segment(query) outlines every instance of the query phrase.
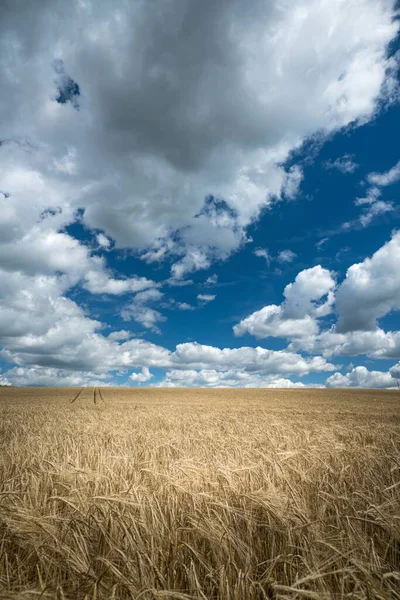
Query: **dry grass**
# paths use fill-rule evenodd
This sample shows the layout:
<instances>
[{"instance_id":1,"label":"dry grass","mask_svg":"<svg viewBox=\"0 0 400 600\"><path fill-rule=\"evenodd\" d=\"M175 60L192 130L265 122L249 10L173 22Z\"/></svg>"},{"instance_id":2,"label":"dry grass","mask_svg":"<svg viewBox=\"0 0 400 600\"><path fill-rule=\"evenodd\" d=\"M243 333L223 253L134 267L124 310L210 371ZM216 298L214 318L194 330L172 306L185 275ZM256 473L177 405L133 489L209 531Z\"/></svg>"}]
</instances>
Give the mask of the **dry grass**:
<instances>
[{"instance_id":1,"label":"dry grass","mask_svg":"<svg viewBox=\"0 0 400 600\"><path fill-rule=\"evenodd\" d=\"M400 393L383 391L265 390L142 390L104 389L94 397L93 389L86 389L71 403L79 389L1 389L0 394L0 598L173 600L196 599L240 600L325 598L400 599L400 506Z\"/></svg>"}]
</instances>

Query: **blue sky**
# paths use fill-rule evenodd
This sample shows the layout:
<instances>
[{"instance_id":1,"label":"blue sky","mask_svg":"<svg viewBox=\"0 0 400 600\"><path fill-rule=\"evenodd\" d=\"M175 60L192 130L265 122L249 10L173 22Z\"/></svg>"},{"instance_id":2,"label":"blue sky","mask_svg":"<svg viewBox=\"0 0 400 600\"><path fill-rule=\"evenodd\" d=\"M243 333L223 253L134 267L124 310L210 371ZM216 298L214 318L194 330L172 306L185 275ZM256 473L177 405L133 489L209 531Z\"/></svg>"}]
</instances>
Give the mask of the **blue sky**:
<instances>
[{"instance_id":1,"label":"blue sky","mask_svg":"<svg viewBox=\"0 0 400 600\"><path fill-rule=\"evenodd\" d=\"M294 9L287 3L256 0L251 11L238 1L201 5L194 1L166 3L72 2L69 10L58 0L38 7L27 3L1 8L6 34L0 45L0 84L9 91L0 101L3 129L0 139L0 383L18 385L89 385L249 387L395 387L400 376L400 208L398 41L398 8L393 0L300 0Z\"/></svg>"}]
</instances>

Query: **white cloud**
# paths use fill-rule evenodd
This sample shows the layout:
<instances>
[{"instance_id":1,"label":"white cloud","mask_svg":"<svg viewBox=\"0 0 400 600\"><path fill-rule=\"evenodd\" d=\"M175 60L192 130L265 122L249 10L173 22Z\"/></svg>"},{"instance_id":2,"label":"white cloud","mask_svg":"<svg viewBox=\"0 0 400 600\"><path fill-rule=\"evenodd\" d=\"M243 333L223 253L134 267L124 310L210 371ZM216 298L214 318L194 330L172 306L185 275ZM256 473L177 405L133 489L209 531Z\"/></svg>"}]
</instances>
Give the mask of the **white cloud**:
<instances>
[{"instance_id":1,"label":"white cloud","mask_svg":"<svg viewBox=\"0 0 400 600\"><path fill-rule=\"evenodd\" d=\"M210 276L205 280L205 285L210 286L215 285L218 281L218 275L216 274L214 274Z\"/></svg>"},{"instance_id":2,"label":"white cloud","mask_svg":"<svg viewBox=\"0 0 400 600\"><path fill-rule=\"evenodd\" d=\"M357 198L356 199L354 204L358 206L363 205L371 205L375 203L379 198L381 195L381 191L376 187L372 187L367 190L367 193L365 197Z\"/></svg>"},{"instance_id":3,"label":"white cloud","mask_svg":"<svg viewBox=\"0 0 400 600\"><path fill-rule=\"evenodd\" d=\"M213 260L224 259L246 241L245 230L275 198L295 197L303 173L295 164L287 173L281 165L306 137L318 132L326 135L351 123L367 122L393 93L395 59L386 58L386 49L399 27L393 20L394 0L362 0L358 2L299 0L295 8L287 3L255 0L251 12L240 1L213 3L201 9L195 0L178 4L172 12L165 3L115 2L111 12L106 2L72 0L69 4L56 0L50 5L21 4L13 11L4 8L1 15L3 34L1 42L0 85L8 93L1 98L0 113L5 143L1 147L2 189L11 194L1 218L8 238L23 225L26 235L43 211L56 210L48 224L54 231L74 220L75 209L82 209L82 222L115 241L116 247L143 250L143 258L149 262L177 256L172 273L177 279L194 270L207 268ZM201 213L207 195L225 199L229 209L222 214ZM68 80L79 84L81 93L62 104L55 101Z\"/></svg>"},{"instance_id":4,"label":"white cloud","mask_svg":"<svg viewBox=\"0 0 400 600\"><path fill-rule=\"evenodd\" d=\"M381 173L370 173L367 178L368 182L373 185L368 189L365 197L355 199L355 205L360 206L367 205L360 217L355 221L346 223L342 226L346 229L350 229L354 225L359 224L363 227L369 226L371 222L381 215L394 211L396 206L390 201L384 201L379 199L382 193L379 187L383 187L394 183L400 180L400 161L387 172Z\"/></svg>"},{"instance_id":5,"label":"white cloud","mask_svg":"<svg viewBox=\"0 0 400 600\"><path fill-rule=\"evenodd\" d=\"M377 327L377 320L392 311L400 309L400 231L393 234L391 240L375 252L371 258L367 258L362 262L353 265L348 269L345 280L341 284L336 293L336 310L338 315L337 332L342 333L359 330L366 331L374 331Z\"/></svg>"},{"instance_id":6,"label":"white cloud","mask_svg":"<svg viewBox=\"0 0 400 600\"><path fill-rule=\"evenodd\" d=\"M330 240L328 239L330 238L326 237L320 240L315 244L318 250L321 250L324 245Z\"/></svg>"},{"instance_id":7,"label":"white cloud","mask_svg":"<svg viewBox=\"0 0 400 600\"><path fill-rule=\"evenodd\" d=\"M160 328L157 325L157 323L165 322L168 319L157 310L153 308L147 306L132 304L130 308L125 309L122 313L123 320L129 320L133 319L144 327L153 331L160 334L161 332Z\"/></svg>"},{"instance_id":8,"label":"white cloud","mask_svg":"<svg viewBox=\"0 0 400 600\"><path fill-rule=\"evenodd\" d=\"M123 279L115 279L103 271L97 271L93 270L87 272L84 277L83 287L93 294L103 294L118 295L132 292L140 292L143 290L157 286L158 284L144 277L134 277Z\"/></svg>"},{"instance_id":9,"label":"white cloud","mask_svg":"<svg viewBox=\"0 0 400 600\"><path fill-rule=\"evenodd\" d=\"M175 304L174 304L179 310L186 311L191 311L195 310L195 307L185 302L175 302Z\"/></svg>"},{"instance_id":10,"label":"white cloud","mask_svg":"<svg viewBox=\"0 0 400 600\"><path fill-rule=\"evenodd\" d=\"M124 307L121 313L123 320L128 321L133 320L145 327L146 329L150 329L156 333L162 333L156 323L165 322L167 319L161 312L147 305L150 303L159 302L165 294L156 289L152 288L147 290L142 291L136 294L131 303Z\"/></svg>"},{"instance_id":11,"label":"white cloud","mask_svg":"<svg viewBox=\"0 0 400 600\"><path fill-rule=\"evenodd\" d=\"M46 380L56 382L59 372L62 382L68 383L61 371L81 373L93 373L93 378L117 370L147 367L182 369L238 370L265 375L295 374L300 376L308 373L333 370L334 366L321 357L304 357L293 352L273 351L262 348L218 348L193 343L179 344L174 352L140 339L128 339L129 331L115 332L106 337L101 334L101 323L87 317L77 304L63 295L62 279L48 276L29 277L20 273L3 273L2 284L0 288L0 300L3 308L0 318L1 344L6 348L1 354L3 359L25 369L55 369L51 372L32 371L37 382L45 381L39 373L45 373ZM147 308L147 303L162 299L162 293L154 288L138 293L135 298L137 307ZM12 381L7 372L2 375Z\"/></svg>"},{"instance_id":12,"label":"white cloud","mask_svg":"<svg viewBox=\"0 0 400 600\"><path fill-rule=\"evenodd\" d=\"M378 249L371 257L351 266L347 271L346 277L338 287L334 298L337 323L329 329L318 334L311 333L307 336L293 338L288 348L294 351L303 350L328 357L333 356L350 356L365 355L376 359L400 357L400 331L385 331L378 326L378 320L391 312L400 309L400 273L398 267L400 263L400 232L394 232L391 240Z\"/></svg>"},{"instance_id":13,"label":"white cloud","mask_svg":"<svg viewBox=\"0 0 400 600\"><path fill-rule=\"evenodd\" d=\"M168 309L172 309L184 311L192 311L196 310L197 307L185 302L176 301L175 299L171 298L170 298L168 302L163 302L160 306L163 308Z\"/></svg>"},{"instance_id":14,"label":"white cloud","mask_svg":"<svg viewBox=\"0 0 400 600\"><path fill-rule=\"evenodd\" d=\"M216 298L216 295L210 294L198 294L197 297L197 299L201 302L206 304L212 301Z\"/></svg>"},{"instance_id":15,"label":"white cloud","mask_svg":"<svg viewBox=\"0 0 400 600\"><path fill-rule=\"evenodd\" d=\"M101 327L101 323L85 317L84 311L71 300L64 296L65 291L69 288L69 282L66 278L46 275L29 276L19 272L10 272L0 269L0 342L5 348L10 347L14 338L28 339L32 336L42 337L52 330L54 339L55 332L60 332L60 344L64 334L66 343L75 336L79 337L86 333L92 333Z\"/></svg>"},{"instance_id":16,"label":"white cloud","mask_svg":"<svg viewBox=\"0 0 400 600\"><path fill-rule=\"evenodd\" d=\"M148 289L140 292L136 294L133 301L138 304L145 304L151 302L158 302L163 298L164 294L157 289Z\"/></svg>"},{"instance_id":17,"label":"white cloud","mask_svg":"<svg viewBox=\"0 0 400 600\"><path fill-rule=\"evenodd\" d=\"M119 343L104 337L100 334L80 331L74 328L86 323L82 322L73 323L74 332L67 331L65 324L61 324L57 330L51 329L42 336L35 335L23 336L10 341L7 350L3 350L0 355L5 361L22 366L36 365L38 367L49 367L78 373L88 371L95 373L96 377L112 371L155 366L159 368L171 367L171 353L165 348L140 339L134 339ZM9 370L3 374L8 377Z\"/></svg>"},{"instance_id":18,"label":"white cloud","mask_svg":"<svg viewBox=\"0 0 400 600\"><path fill-rule=\"evenodd\" d=\"M206 369L227 370L234 369L254 373L259 373L264 375L293 374L300 376L313 372L320 372L334 370L335 366L329 363L322 357L306 357L289 351L275 351L257 347L225 348L221 349L216 347L199 344L195 342L178 344L175 351L171 356L171 363L174 367L196 369Z\"/></svg>"},{"instance_id":19,"label":"white cloud","mask_svg":"<svg viewBox=\"0 0 400 600\"><path fill-rule=\"evenodd\" d=\"M395 365L389 370L390 373L392 378L396 379L400 379L400 362Z\"/></svg>"},{"instance_id":20,"label":"white cloud","mask_svg":"<svg viewBox=\"0 0 400 600\"><path fill-rule=\"evenodd\" d=\"M0 344L3 348L0 354L5 361L22 366L32 365L80 371L101 372L128 367L151 366L154 359L161 365L168 366L169 351L141 340L130 340L118 345L113 336L106 338L101 334L102 324L97 320L89 318L75 302L64 295L69 288L69 281L64 277L38 275L30 276L21 273L9 272L0 269Z\"/></svg>"},{"instance_id":21,"label":"white cloud","mask_svg":"<svg viewBox=\"0 0 400 600\"><path fill-rule=\"evenodd\" d=\"M351 331L344 333L336 333L334 326L332 329L323 332L318 335L300 338L293 340L287 348L293 351L305 350L313 354L320 354L325 357L340 356L353 356L366 355L371 358L379 359L388 358L400 358L400 332L386 332L381 329L370 331Z\"/></svg>"},{"instance_id":22,"label":"white cloud","mask_svg":"<svg viewBox=\"0 0 400 600\"><path fill-rule=\"evenodd\" d=\"M73 372L57 368L41 367L32 367L28 368L22 367L15 367L6 372L11 385L22 386L105 386L109 385L107 378L94 373L80 372Z\"/></svg>"},{"instance_id":23,"label":"white cloud","mask_svg":"<svg viewBox=\"0 0 400 600\"><path fill-rule=\"evenodd\" d=\"M304 351L325 357L365 355L375 359L400 359L400 331L383 331L377 324L378 319L392 311L400 309L400 272L398 268L400 261L400 233L394 233L392 239L378 250L372 257L350 267L343 282L336 289L332 273L319 266L299 272L294 283L287 286L284 291L285 300L280 306L268 305L250 315L233 327L235 335L251 334L259 338L264 338L270 336L290 339L288 350L293 352ZM318 320L332 312L334 305L337 316L337 323L324 331L318 331L323 322Z\"/></svg>"},{"instance_id":24,"label":"white cloud","mask_svg":"<svg viewBox=\"0 0 400 600\"><path fill-rule=\"evenodd\" d=\"M359 220L360 224L364 227L366 227L377 217L382 215L393 211L395 207L392 202L384 201L376 201L370 205L360 217Z\"/></svg>"},{"instance_id":25,"label":"white cloud","mask_svg":"<svg viewBox=\"0 0 400 600\"><path fill-rule=\"evenodd\" d=\"M105 249L109 249L111 245L111 242L109 238L103 234L102 233L98 233L100 234L97 234L96 239L99 246Z\"/></svg>"},{"instance_id":26,"label":"white cloud","mask_svg":"<svg viewBox=\"0 0 400 600\"><path fill-rule=\"evenodd\" d=\"M114 371L122 371L130 369L168 368L174 370L215 370L221 372L225 371L236 372L239 382L240 376L246 384L251 384L251 379L239 374L248 373L265 377L270 375L274 380L292 374L300 377L310 373L332 371L337 367L321 357L305 357L294 352L268 350L260 347L224 348L202 345L194 342L178 344L174 352L140 339L132 339L119 343L114 339L106 338L95 331L98 324L84 317L75 304L71 302L67 319L60 318L57 328L47 328L42 324L44 331L40 333L34 330L28 335L15 335L7 340L9 349L2 352L1 358L17 365L1 375L17 385L34 384L52 385L56 384L75 385L91 385L93 381L110 377ZM147 375L147 370L142 370L135 379ZM78 313L73 316L73 310Z\"/></svg>"},{"instance_id":27,"label":"white cloud","mask_svg":"<svg viewBox=\"0 0 400 600\"><path fill-rule=\"evenodd\" d=\"M131 380L135 382L141 383L149 381L153 376L147 367L143 367L140 373L132 373L129 378Z\"/></svg>"},{"instance_id":28,"label":"white cloud","mask_svg":"<svg viewBox=\"0 0 400 600\"><path fill-rule=\"evenodd\" d=\"M164 283L172 287L186 287L194 284L194 281L190 279L178 279L171 277L164 281Z\"/></svg>"},{"instance_id":29,"label":"white cloud","mask_svg":"<svg viewBox=\"0 0 400 600\"><path fill-rule=\"evenodd\" d=\"M290 249L286 249L279 252L277 258L278 262L285 263L285 262L290 263L295 259L297 255L292 251Z\"/></svg>"},{"instance_id":30,"label":"white cloud","mask_svg":"<svg viewBox=\"0 0 400 600\"><path fill-rule=\"evenodd\" d=\"M78 283L93 294L105 293L115 295L138 291L158 285L153 281L142 277L114 278L112 273L106 268L105 258L91 255L89 249L69 234L52 230L51 222L55 220L55 225L59 224L59 213L50 216L30 227L25 227L23 206L18 207L22 212L21 221L16 228L9 223L10 228L0 239L0 267L9 272L20 272L30 276L43 275L51 275L57 273L65 275L71 287ZM0 210L2 201L0 196Z\"/></svg>"},{"instance_id":31,"label":"white cloud","mask_svg":"<svg viewBox=\"0 0 400 600\"><path fill-rule=\"evenodd\" d=\"M192 246L180 261L172 265L171 272L173 278L180 279L189 273L197 270L206 269L211 265L211 259L207 254L206 250L201 250Z\"/></svg>"},{"instance_id":32,"label":"white cloud","mask_svg":"<svg viewBox=\"0 0 400 600\"><path fill-rule=\"evenodd\" d=\"M383 187L383 186L387 186L400 181L400 161L388 171L383 173L370 173L368 176L368 182L375 185Z\"/></svg>"},{"instance_id":33,"label":"white cloud","mask_svg":"<svg viewBox=\"0 0 400 600\"><path fill-rule=\"evenodd\" d=\"M258 248L254 250L254 255L261 258L264 258L268 266L270 266L270 264L273 259L273 258L268 251L268 249L262 248Z\"/></svg>"},{"instance_id":34,"label":"white cloud","mask_svg":"<svg viewBox=\"0 0 400 600\"><path fill-rule=\"evenodd\" d=\"M282 192L287 198L291 200L295 198L297 194L301 184L303 177L303 172L299 166L295 165L296 166L291 167L289 171L285 174L285 178L282 187Z\"/></svg>"},{"instance_id":35,"label":"white cloud","mask_svg":"<svg viewBox=\"0 0 400 600\"><path fill-rule=\"evenodd\" d=\"M268 305L245 318L233 328L235 335L250 334L260 338L271 336L286 338L290 340L287 350L295 352L304 351L327 358L335 356L354 356L365 355L374 359L400 359L400 331L385 331L377 326L377 320L391 311L400 309L400 273L398 267L400 263L400 233L394 233L392 239L375 253L372 257L350 267L344 280L335 291L335 284L333 274L319 266L300 272L297 276L294 283L287 286L284 292L285 300L280 306ZM319 327L323 322L317 320L332 312L335 302L338 321L330 329L320 332Z\"/></svg>"},{"instance_id":36,"label":"white cloud","mask_svg":"<svg viewBox=\"0 0 400 600\"><path fill-rule=\"evenodd\" d=\"M294 338L312 336L317 334L319 329L316 318L324 316L331 312L334 299L333 291L336 285L331 272L318 265L312 268L301 271L296 277L295 282L286 286L284 292L285 300L280 306L274 305L268 305L246 317L238 324L234 326L233 330L236 337L248 333L259 338L274 337Z\"/></svg>"},{"instance_id":37,"label":"white cloud","mask_svg":"<svg viewBox=\"0 0 400 600\"><path fill-rule=\"evenodd\" d=\"M133 334L130 332L126 330L119 330L117 331L112 332L106 337L110 340L117 341L123 341L127 340L131 338Z\"/></svg>"},{"instance_id":38,"label":"white cloud","mask_svg":"<svg viewBox=\"0 0 400 600\"><path fill-rule=\"evenodd\" d=\"M257 311L245 318L233 328L235 336L241 336L247 333L258 338L274 337L291 338L315 335L318 331L318 326L314 318L308 315L292 318L286 316L282 307L275 305L268 305Z\"/></svg>"},{"instance_id":39,"label":"white cloud","mask_svg":"<svg viewBox=\"0 0 400 600\"><path fill-rule=\"evenodd\" d=\"M166 257L172 253L175 247L175 242L171 239L156 239L153 244L152 248L141 254L140 258L144 261L149 264L162 261L166 259Z\"/></svg>"},{"instance_id":40,"label":"white cloud","mask_svg":"<svg viewBox=\"0 0 400 600\"><path fill-rule=\"evenodd\" d=\"M327 386L337 388L345 387L356 388L387 388L394 387L394 381L390 374L382 371L369 371L365 366L359 366L354 368L348 373L344 375L338 372L327 378L326 382Z\"/></svg>"},{"instance_id":41,"label":"white cloud","mask_svg":"<svg viewBox=\"0 0 400 600\"><path fill-rule=\"evenodd\" d=\"M292 251L290 249L286 249L279 252L276 258L269 253L268 249L262 248L258 248L254 250L254 253L257 257L264 258L269 267L271 263L274 259L275 260L280 263L291 263L295 259L297 255Z\"/></svg>"},{"instance_id":42,"label":"white cloud","mask_svg":"<svg viewBox=\"0 0 400 600\"><path fill-rule=\"evenodd\" d=\"M377 187L372 187L368 189L365 197L357 197L354 205L363 207L363 211L359 218L354 221L342 224L344 229L349 229L355 225L360 225L363 227L367 227L378 217L389 212L392 212L395 208L392 202L380 200L381 190Z\"/></svg>"},{"instance_id":43,"label":"white cloud","mask_svg":"<svg viewBox=\"0 0 400 600\"><path fill-rule=\"evenodd\" d=\"M319 316L329 314L331 305L331 298L330 294L335 287L335 282L332 272L318 265L302 271L296 276L294 283L288 284L283 292L286 299L284 309L287 316L297 316L302 317L307 314L311 314Z\"/></svg>"},{"instance_id":44,"label":"white cloud","mask_svg":"<svg viewBox=\"0 0 400 600\"><path fill-rule=\"evenodd\" d=\"M252 373L240 372L236 370L220 371L212 369L207 369L195 370L190 369L186 370L173 370L167 371L164 379L155 385L158 387L199 387L222 388L300 388L305 386L300 382L293 382L289 379L273 376L264 376Z\"/></svg>"},{"instance_id":45,"label":"white cloud","mask_svg":"<svg viewBox=\"0 0 400 600\"><path fill-rule=\"evenodd\" d=\"M334 160L329 160L324 163L324 166L328 169L336 169L340 171L345 174L352 174L357 169L359 165L353 160L355 158L349 154L345 154L345 155Z\"/></svg>"}]
</instances>

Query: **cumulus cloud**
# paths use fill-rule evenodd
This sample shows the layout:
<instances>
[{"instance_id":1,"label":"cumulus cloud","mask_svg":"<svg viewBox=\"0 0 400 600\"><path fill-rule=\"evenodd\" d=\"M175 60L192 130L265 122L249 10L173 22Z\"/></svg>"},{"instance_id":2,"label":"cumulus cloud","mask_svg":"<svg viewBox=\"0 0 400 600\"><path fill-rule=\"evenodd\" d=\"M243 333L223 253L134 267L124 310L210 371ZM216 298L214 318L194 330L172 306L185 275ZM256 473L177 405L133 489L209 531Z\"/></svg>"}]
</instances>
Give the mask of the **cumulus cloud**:
<instances>
[{"instance_id":1,"label":"cumulus cloud","mask_svg":"<svg viewBox=\"0 0 400 600\"><path fill-rule=\"evenodd\" d=\"M143 367L140 373L132 373L129 378L132 381L139 383L141 383L149 381L153 376L147 367Z\"/></svg>"},{"instance_id":2,"label":"cumulus cloud","mask_svg":"<svg viewBox=\"0 0 400 600\"><path fill-rule=\"evenodd\" d=\"M186 252L185 256L178 262L172 265L171 269L172 277L178 280L187 274L194 271L208 268L211 263L211 259L206 250L193 247L189 247Z\"/></svg>"},{"instance_id":3,"label":"cumulus cloud","mask_svg":"<svg viewBox=\"0 0 400 600\"><path fill-rule=\"evenodd\" d=\"M101 233L99 233L96 237L97 242L99 246L105 249L109 249L111 245L111 242L109 238L103 234Z\"/></svg>"},{"instance_id":4,"label":"cumulus cloud","mask_svg":"<svg viewBox=\"0 0 400 600\"><path fill-rule=\"evenodd\" d=\"M400 379L400 362L399 362L391 368L389 372L390 372L391 376L396 379Z\"/></svg>"},{"instance_id":5,"label":"cumulus cloud","mask_svg":"<svg viewBox=\"0 0 400 600\"><path fill-rule=\"evenodd\" d=\"M400 232L395 232L390 240L375 252L372 257L353 265L348 270L345 278L336 288L333 273L319 266L300 272L293 283L286 286L284 291L285 301L280 305L268 305L250 315L234 326L234 333L238 336L248 333L259 338L271 337L281 337L290 340L287 350L295 352L302 351L326 357L366 355L375 359L400 359L400 331L385 331L378 326L378 320L392 311L400 310L400 273L398 267L400 263ZM332 313L334 309L338 321L323 331L324 322L322 318Z\"/></svg>"},{"instance_id":6,"label":"cumulus cloud","mask_svg":"<svg viewBox=\"0 0 400 600\"><path fill-rule=\"evenodd\" d=\"M133 277L122 279L115 279L104 271L100 270L90 270L85 273L83 283L83 287L90 292L94 294L103 294L117 295L136 292L157 286L156 283L144 277Z\"/></svg>"},{"instance_id":7,"label":"cumulus cloud","mask_svg":"<svg viewBox=\"0 0 400 600\"><path fill-rule=\"evenodd\" d=\"M81 371L106 372L110 370L131 367L151 366L153 360L168 367L168 351L143 340L129 340L119 345L115 338L121 339L121 332L107 338L102 335L102 325L100 321L90 318L78 304L64 295L69 288L69 280L63 277L45 275L29 276L19 272L9 272L0 270L0 345L3 349L0 354L4 361L22 366L31 365Z\"/></svg>"},{"instance_id":8,"label":"cumulus cloud","mask_svg":"<svg viewBox=\"0 0 400 600\"><path fill-rule=\"evenodd\" d=\"M104 337L100 333L74 332L74 336L70 335L70 339L62 340L63 331L54 332L50 330L46 335L38 337L33 335L17 338L14 342L10 342L8 350L3 350L0 355L5 361L22 366L28 366L34 364L40 367L48 367L76 372L87 371L95 373L97 377L101 374L128 369L157 366L159 368L171 367L171 352L165 348L140 339L134 339L119 343ZM60 334L57 339L52 339L55 333ZM8 377L8 371L4 374Z\"/></svg>"},{"instance_id":9,"label":"cumulus cloud","mask_svg":"<svg viewBox=\"0 0 400 600\"><path fill-rule=\"evenodd\" d=\"M160 301L164 295L163 293L158 290L153 288L137 293L130 304L125 306L121 313L123 320L128 321L133 320L145 327L146 329L150 329L156 333L161 333L161 331L157 325L157 323L165 322L167 319L164 315L154 308L149 306L149 303L155 303Z\"/></svg>"},{"instance_id":10,"label":"cumulus cloud","mask_svg":"<svg viewBox=\"0 0 400 600\"><path fill-rule=\"evenodd\" d=\"M98 374L87 372L73 372L66 370L56 368L42 367L15 367L7 371L7 375L10 385L25 386L105 386L109 385L107 378Z\"/></svg>"},{"instance_id":11,"label":"cumulus cloud","mask_svg":"<svg viewBox=\"0 0 400 600\"><path fill-rule=\"evenodd\" d=\"M400 260L400 232L395 232L391 240L374 253L372 257L351 266L346 273L346 277L339 287L336 294L336 309L338 317L337 332L342 333L359 330L364 331L373 331L377 329L377 320L392 311L400 309L400 272L399 268Z\"/></svg>"},{"instance_id":12,"label":"cumulus cloud","mask_svg":"<svg viewBox=\"0 0 400 600\"><path fill-rule=\"evenodd\" d=\"M391 373L379 371L370 371L364 366L359 366L354 368L348 373L344 375L338 372L327 378L326 383L328 387L341 388L341 387L360 388L387 388L394 387L394 382Z\"/></svg>"},{"instance_id":13,"label":"cumulus cloud","mask_svg":"<svg viewBox=\"0 0 400 600\"><path fill-rule=\"evenodd\" d=\"M300 382L294 382L289 379L272 376L264 376L252 373L240 372L236 370L220 371L213 369L189 370L173 370L167 371L164 379L155 385L158 387L198 387L221 388L301 388L305 385Z\"/></svg>"},{"instance_id":14,"label":"cumulus cloud","mask_svg":"<svg viewBox=\"0 0 400 600\"><path fill-rule=\"evenodd\" d=\"M18 204L11 219L6 218L10 207L3 204L9 200L0 196L0 209L4 208L5 216L0 225L0 230L4 228L0 241L0 269L9 272L20 272L30 276L42 275L63 274L69 282L70 287L78 283L87 290L94 294L99 294L103 293L115 295L138 291L158 285L145 277L137 277L115 278L107 266L104 258L92 255L87 247L67 233L53 230L52 226L60 225L60 214L56 212L51 214L38 223L29 227L24 221L24 204ZM17 224L13 227L14 219ZM21 211L21 219L18 218Z\"/></svg>"},{"instance_id":15,"label":"cumulus cloud","mask_svg":"<svg viewBox=\"0 0 400 600\"><path fill-rule=\"evenodd\" d=\"M268 305L248 316L234 326L233 330L235 336L241 336L247 333L258 338L275 337L290 338L314 335L318 332L318 326L314 318L308 315L292 318L285 315L284 310L281 306L273 305Z\"/></svg>"},{"instance_id":16,"label":"cumulus cloud","mask_svg":"<svg viewBox=\"0 0 400 600\"><path fill-rule=\"evenodd\" d=\"M300 376L313 372L333 371L336 367L321 357L307 357L288 351L274 351L259 347L221 348L204 345L194 342L178 344L175 351L171 356L172 364L180 368L228 370L233 369L254 373L268 374L294 374Z\"/></svg>"},{"instance_id":17,"label":"cumulus cloud","mask_svg":"<svg viewBox=\"0 0 400 600\"><path fill-rule=\"evenodd\" d=\"M132 380L141 382L148 377L150 368L166 368L174 371L201 370L224 372L229 371L231 380L235 371L238 379L247 384L257 381L257 377L252 378L239 375L245 373L260 376L259 383L267 376L280 380L282 376L294 375L300 377L312 373L332 371L338 367L321 357L305 357L294 352L268 350L260 347L220 348L191 342L177 345L173 352L167 349L140 339L133 339L120 342L103 336L91 330L83 331L84 320L73 324L69 340L63 342L68 331L55 332L51 330L42 335L17 336L10 349L1 353L1 359L18 364L1 375L17 385L56 385L58 380L60 385L97 385L92 381L105 380L116 372L122 372L128 369L141 369L140 373L134 372Z\"/></svg>"},{"instance_id":18,"label":"cumulus cloud","mask_svg":"<svg viewBox=\"0 0 400 600\"><path fill-rule=\"evenodd\" d=\"M246 317L232 329L237 337L248 333L259 338L273 337L294 338L312 336L318 333L319 327L316 319L331 313L334 297L333 291L335 287L335 281L331 272L318 265L312 268L301 271L297 276L294 282L286 286L284 292L285 300L280 306L274 305L268 305Z\"/></svg>"},{"instance_id":19,"label":"cumulus cloud","mask_svg":"<svg viewBox=\"0 0 400 600\"><path fill-rule=\"evenodd\" d=\"M31 339L33 335L43 340L50 331L52 341L58 340L62 345L64 335L67 345L75 335L79 338L86 333L92 333L101 327L101 323L86 316L81 308L74 302L63 295L69 286L69 282L66 278L46 275L38 275L34 277L18 272L10 272L0 269L0 343L6 348L12 347L14 339Z\"/></svg>"},{"instance_id":20,"label":"cumulus cloud","mask_svg":"<svg viewBox=\"0 0 400 600\"><path fill-rule=\"evenodd\" d=\"M378 329L374 331L351 331L344 333L337 333L334 326L330 330L324 331L318 335L294 340L289 344L288 348L294 351L305 350L313 354L321 354L326 357L339 356L354 356L365 355L371 358L380 359L400 358L400 332L386 332L382 329Z\"/></svg>"},{"instance_id":21,"label":"cumulus cloud","mask_svg":"<svg viewBox=\"0 0 400 600\"><path fill-rule=\"evenodd\" d=\"M334 299L337 322L328 329L317 334L313 333L292 340L288 348L294 351L303 350L328 357L333 356L350 356L365 355L377 359L396 359L400 357L400 331L384 331L378 324L379 319L400 308L400 276L398 266L400 259L400 232L395 232L390 240L364 261L353 265L347 270L346 277L337 288Z\"/></svg>"},{"instance_id":22,"label":"cumulus cloud","mask_svg":"<svg viewBox=\"0 0 400 600\"><path fill-rule=\"evenodd\" d=\"M299 190L303 177L303 172L299 166L295 165L296 166L291 167L289 171L285 173L285 177L282 186L282 192L285 197L291 200L295 198Z\"/></svg>"},{"instance_id":23,"label":"cumulus cloud","mask_svg":"<svg viewBox=\"0 0 400 600\"><path fill-rule=\"evenodd\" d=\"M348 124L366 122L389 97L394 81L395 60L386 57L386 49L399 28L394 20L394 0L361 0L357 2L302 0L294 7L284 3L255 0L251 11L239 0L201 5L195 1L168 3L115 2L111 12L106 2L64 2L57 0L51 4L20 3L11 10L4 4L1 16L3 30L0 69L0 86L8 92L1 98L0 113L3 126L2 164L7 172L4 156L12 148L15 177L2 180L2 188L11 195L5 212L11 221L16 213L24 216L25 225L50 209L60 211L52 220L53 227L73 221L79 208L85 225L115 241L116 247L143 250L144 261L159 261L169 254L178 256L171 274L178 278L194 270L207 268L213 260L223 259L246 241L245 230L269 203L283 197L295 197L303 174L296 164L288 171L281 165L306 137L317 132L328 134ZM203 210L209 196L225 200L228 209L222 213Z\"/></svg>"},{"instance_id":24,"label":"cumulus cloud","mask_svg":"<svg viewBox=\"0 0 400 600\"><path fill-rule=\"evenodd\" d=\"M127 340L131 338L132 337L132 333L126 330L117 330L119 331L114 331L112 332L107 336L109 340L120 341Z\"/></svg>"}]
</instances>

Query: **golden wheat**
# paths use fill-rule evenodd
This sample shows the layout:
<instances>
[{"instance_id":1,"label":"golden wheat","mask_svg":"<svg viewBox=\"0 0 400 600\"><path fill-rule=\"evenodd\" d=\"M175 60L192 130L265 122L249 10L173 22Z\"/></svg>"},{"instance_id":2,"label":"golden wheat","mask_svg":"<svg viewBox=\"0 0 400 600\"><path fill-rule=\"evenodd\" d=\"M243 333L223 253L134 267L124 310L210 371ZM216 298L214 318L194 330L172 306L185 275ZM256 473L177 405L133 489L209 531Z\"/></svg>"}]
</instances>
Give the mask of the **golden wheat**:
<instances>
[{"instance_id":1,"label":"golden wheat","mask_svg":"<svg viewBox=\"0 0 400 600\"><path fill-rule=\"evenodd\" d=\"M10 389L0 390L0 598L95 600L209 599L238 600L329 598L383 599L400 597L400 502L400 395L397 391L291 390L173 390L83 389Z\"/></svg>"}]
</instances>

